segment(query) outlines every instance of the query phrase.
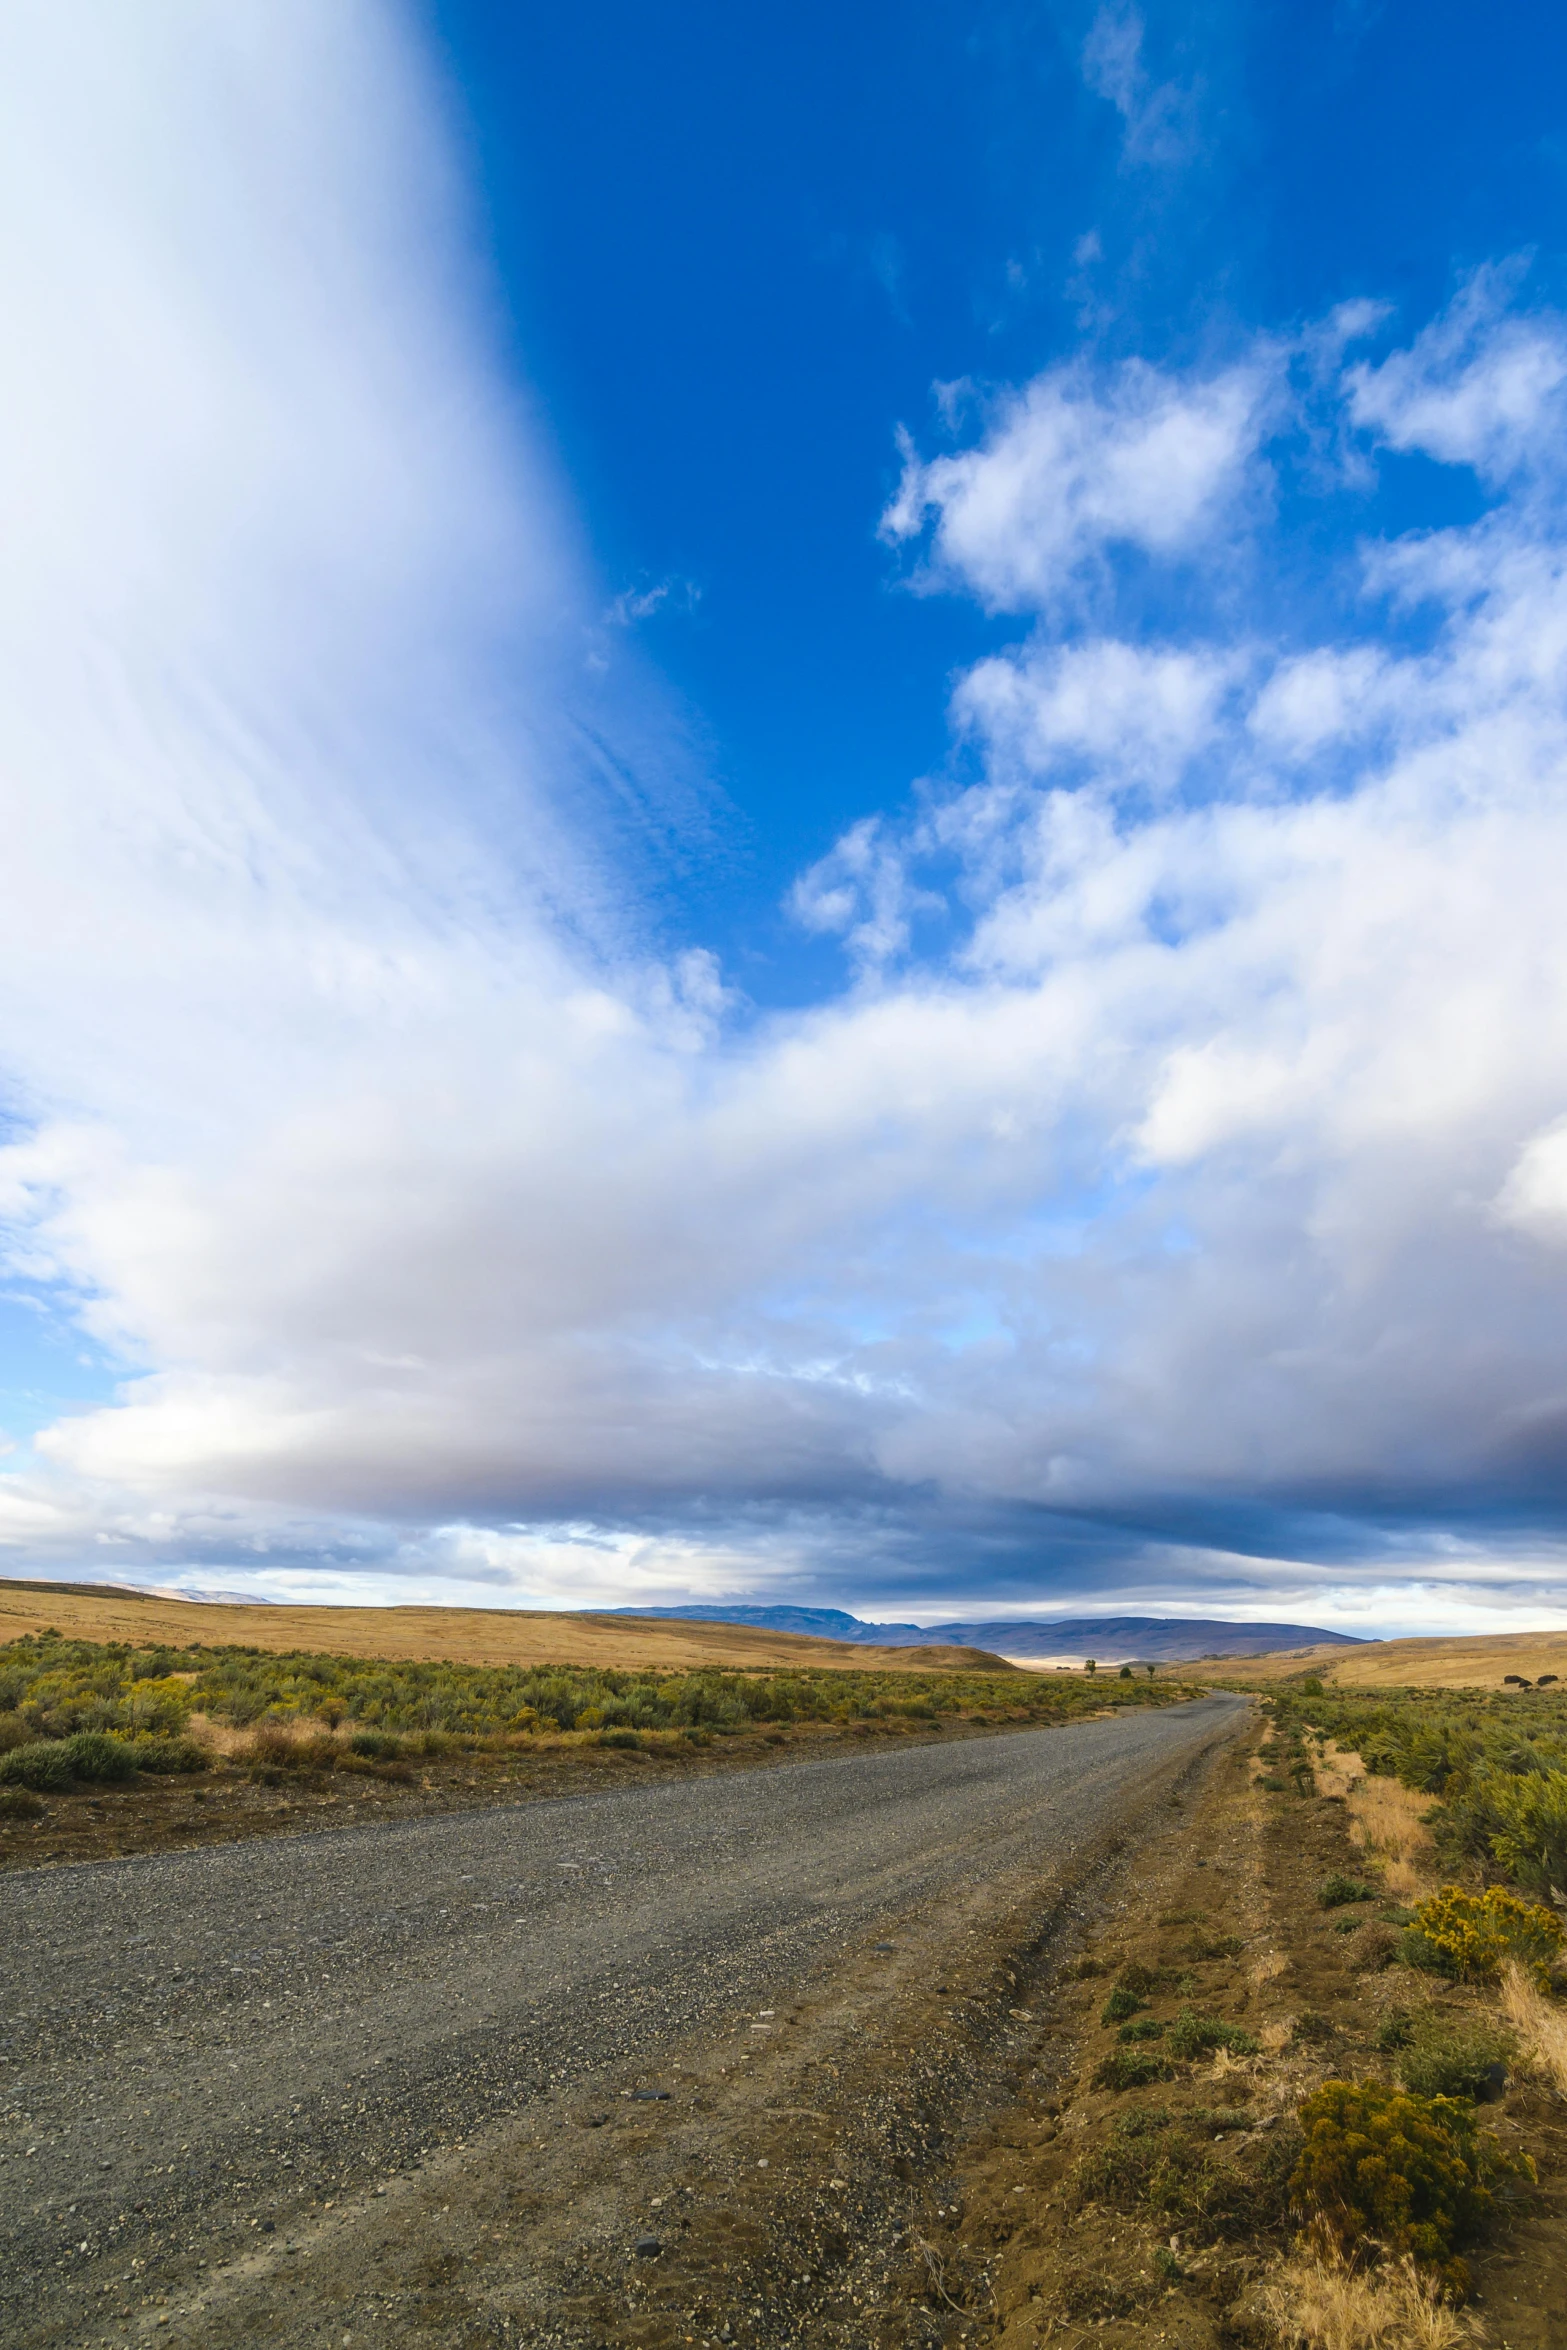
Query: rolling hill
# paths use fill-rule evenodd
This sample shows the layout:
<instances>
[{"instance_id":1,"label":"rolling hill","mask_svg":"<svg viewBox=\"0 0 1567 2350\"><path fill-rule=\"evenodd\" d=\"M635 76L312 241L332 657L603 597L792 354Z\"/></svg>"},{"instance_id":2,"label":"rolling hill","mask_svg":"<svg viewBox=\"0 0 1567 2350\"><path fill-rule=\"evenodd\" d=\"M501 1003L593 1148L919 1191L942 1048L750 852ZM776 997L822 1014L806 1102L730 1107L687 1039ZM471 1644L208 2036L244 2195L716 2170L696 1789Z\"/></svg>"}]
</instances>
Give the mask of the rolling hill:
<instances>
[{"instance_id":1,"label":"rolling hill","mask_svg":"<svg viewBox=\"0 0 1567 2350\"><path fill-rule=\"evenodd\" d=\"M1125 1661L1176 1662L1220 1655L1246 1656L1309 1647L1356 1647L1365 1645L1352 1636L1303 1625L1139 1616L1098 1616L1046 1621L1035 1618L979 1620L930 1626L866 1621L840 1610L761 1605L704 1603L683 1608L641 1609L634 1612L644 1621L719 1622L889 1648L973 1645L1020 1660L1052 1660L1093 1655L1100 1664ZM604 1611L611 1618L631 1611Z\"/></svg>"},{"instance_id":2,"label":"rolling hill","mask_svg":"<svg viewBox=\"0 0 1567 2350\"><path fill-rule=\"evenodd\" d=\"M1005 1660L963 1644L885 1647L836 1641L766 1627L514 1609L487 1610L415 1606L361 1607L218 1602L145 1593L106 1585L0 1580L0 1643L51 1626L68 1636L104 1642L234 1645L281 1653L299 1650L406 1661L439 1659L472 1664L575 1663L613 1668L661 1670L845 1667L879 1671L1012 1670Z\"/></svg>"}]
</instances>

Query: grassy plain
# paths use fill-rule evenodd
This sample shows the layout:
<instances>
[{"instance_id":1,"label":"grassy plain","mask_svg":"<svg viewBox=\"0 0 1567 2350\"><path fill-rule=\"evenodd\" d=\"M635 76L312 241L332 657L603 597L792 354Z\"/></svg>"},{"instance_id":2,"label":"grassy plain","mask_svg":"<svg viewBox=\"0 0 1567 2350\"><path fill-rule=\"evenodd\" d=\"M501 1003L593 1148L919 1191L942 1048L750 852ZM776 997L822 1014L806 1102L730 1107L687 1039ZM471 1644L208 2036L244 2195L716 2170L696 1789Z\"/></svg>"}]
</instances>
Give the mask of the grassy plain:
<instances>
[{"instance_id":1,"label":"grassy plain","mask_svg":"<svg viewBox=\"0 0 1567 2350\"><path fill-rule=\"evenodd\" d=\"M1008 1728L1043 1728L1125 1707L1164 1706L1196 1692L1170 1683L1025 1674L979 1657L986 1670L881 1668L879 1650L847 1649L848 1665L817 1661L836 1644L797 1640L809 1661L733 1670L706 1657L691 1671L568 1662L462 1661L196 1643L223 1609L176 1608L181 1645L79 1640L53 1624L0 1645L0 1866L220 1840L302 1825L333 1807L442 1811L562 1792L630 1766L666 1774L769 1763L849 1739L974 1736Z\"/></svg>"},{"instance_id":2,"label":"grassy plain","mask_svg":"<svg viewBox=\"0 0 1567 2350\"><path fill-rule=\"evenodd\" d=\"M411 1606L355 1607L208 1602L153 1596L111 1587L0 1580L0 1644L52 1627L68 1638L139 1647L253 1647L280 1654L305 1651L394 1661L435 1661L517 1667L558 1664L669 1672L825 1667L918 1673L946 1670L1015 1671L1004 1659L967 1647L880 1648L722 1623L691 1623L568 1612Z\"/></svg>"},{"instance_id":3,"label":"grassy plain","mask_svg":"<svg viewBox=\"0 0 1567 2350\"><path fill-rule=\"evenodd\" d=\"M1567 1630L1539 1630L1495 1635L1419 1638L1378 1642L1347 1648L1334 1644L1257 1656L1209 1659L1160 1668L1174 1678L1211 1680L1228 1686L1264 1689L1311 1674L1346 1690L1391 1690L1409 1687L1499 1690L1510 1673L1536 1680L1546 1672L1567 1679Z\"/></svg>"}]
</instances>

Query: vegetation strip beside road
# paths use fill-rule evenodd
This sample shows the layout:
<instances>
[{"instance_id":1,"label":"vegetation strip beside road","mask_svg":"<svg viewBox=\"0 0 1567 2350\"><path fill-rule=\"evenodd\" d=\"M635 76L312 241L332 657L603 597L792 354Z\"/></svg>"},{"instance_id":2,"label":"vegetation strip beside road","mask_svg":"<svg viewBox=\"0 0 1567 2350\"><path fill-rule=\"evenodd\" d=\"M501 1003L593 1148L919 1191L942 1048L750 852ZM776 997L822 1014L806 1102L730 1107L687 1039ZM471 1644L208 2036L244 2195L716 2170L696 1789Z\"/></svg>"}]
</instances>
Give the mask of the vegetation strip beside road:
<instances>
[{"instance_id":1,"label":"vegetation strip beside road","mask_svg":"<svg viewBox=\"0 0 1567 2350\"><path fill-rule=\"evenodd\" d=\"M907 2292L934 2309L931 2285L967 2317L941 2338L1020 2350L1093 2341L1112 2350L1437 2350L1466 2343L1498 2350L1558 2350L1567 2337L1567 2022L1558 1916L1469 1858L1455 1886L1443 1862L1451 1834L1427 1797L1371 1774L1318 1723L1319 1697L1279 1705L1256 1752L1216 1767L1202 1799L1130 1868L1119 1919L1083 1952L1048 2012L1065 2042L1058 2082L1002 2111L958 2166L952 2199L935 2213Z\"/></svg>"},{"instance_id":2,"label":"vegetation strip beside road","mask_svg":"<svg viewBox=\"0 0 1567 2350\"><path fill-rule=\"evenodd\" d=\"M388 1817L559 1794L637 1771L672 1775L775 1763L870 1740L933 1739L1066 1723L1109 1711L1172 1704L1195 1692L1148 1678L864 1669L660 1673L568 1664L516 1667L192 1646L147 1648L67 1639L48 1629L0 1647L0 1867L101 1857L323 1825L341 1815Z\"/></svg>"}]
</instances>

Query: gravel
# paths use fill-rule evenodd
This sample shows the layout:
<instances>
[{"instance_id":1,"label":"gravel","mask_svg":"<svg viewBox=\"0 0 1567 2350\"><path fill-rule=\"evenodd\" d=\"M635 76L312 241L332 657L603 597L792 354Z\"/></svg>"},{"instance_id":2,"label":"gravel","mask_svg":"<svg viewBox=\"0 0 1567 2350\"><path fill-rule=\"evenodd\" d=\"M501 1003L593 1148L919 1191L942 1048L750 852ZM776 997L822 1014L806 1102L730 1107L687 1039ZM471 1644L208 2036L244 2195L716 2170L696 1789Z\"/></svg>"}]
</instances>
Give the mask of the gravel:
<instances>
[{"instance_id":1,"label":"gravel","mask_svg":"<svg viewBox=\"0 0 1567 2350\"><path fill-rule=\"evenodd\" d=\"M198 2276L299 2225L309 2209L355 2197L519 2115L533 2132L561 2126L562 2101L592 2083L599 2098L655 2090L673 2049L790 1990L912 1911L1019 1869L1061 1866L1230 1726L1242 1701L1220 1697L1053 1730L1031 1731L294 1838L10 1875L0 1932L0 2333L14 2343L122 2339Z\"/></svg>"}]
</instances>

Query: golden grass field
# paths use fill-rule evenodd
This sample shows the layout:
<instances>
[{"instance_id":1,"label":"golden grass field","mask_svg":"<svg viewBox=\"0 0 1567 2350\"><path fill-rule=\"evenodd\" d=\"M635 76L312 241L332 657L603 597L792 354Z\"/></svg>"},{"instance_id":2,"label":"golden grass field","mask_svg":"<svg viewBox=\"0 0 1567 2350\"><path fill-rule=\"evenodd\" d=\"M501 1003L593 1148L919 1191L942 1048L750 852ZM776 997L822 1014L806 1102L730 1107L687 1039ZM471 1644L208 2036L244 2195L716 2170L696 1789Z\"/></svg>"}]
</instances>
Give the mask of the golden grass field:
<instances>
[{"instance_id":1,"label":"golden grass field","mask_svg":"<svg viewBox=\"0 0 1567 2350\"><path fill-rule=\"evenodd\" d=\"M1214 1678L1228 1682L1262 1685L1313 1672L1342 1689L1413 1687L1499 1689L1509 1672L1535 1680L1543 1673L1554 1673L1567 1681L1567 1630L1456 1637L1417 1638L1373 1643L1351 1648L1330 1645L1247 1658L1212 1660L1209 1667L1191 1664L1162 1668L1168 1675L1190 1679Z\"/></svg>"},{"instance_id":2,"label":"golden grass field","mask_svg":"<svg viewBox=\"0 0 1567 2350\"><path fill-rule=\"evenodd\" d=\"M144 1645L250 1646L281 1654L298 1650L401 1661L442 1660L475 1665L583 1664L606 1668L672 1671L799 1668L873 1671L1014 1670L1004 1660L972 1647L890 1648L841 1642L722 1623L689 1623L526 1610L245 1604L162 1598L112 1588L0 1580L0 1643L50 1627L69 1637Z\"/></svg>"}]
</instances>

